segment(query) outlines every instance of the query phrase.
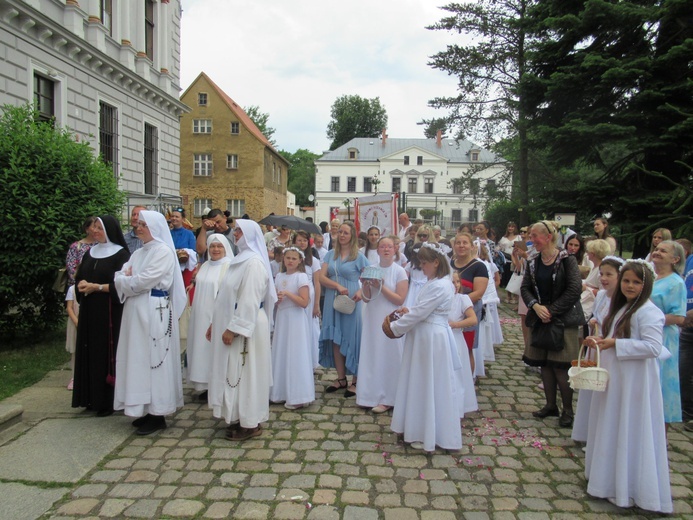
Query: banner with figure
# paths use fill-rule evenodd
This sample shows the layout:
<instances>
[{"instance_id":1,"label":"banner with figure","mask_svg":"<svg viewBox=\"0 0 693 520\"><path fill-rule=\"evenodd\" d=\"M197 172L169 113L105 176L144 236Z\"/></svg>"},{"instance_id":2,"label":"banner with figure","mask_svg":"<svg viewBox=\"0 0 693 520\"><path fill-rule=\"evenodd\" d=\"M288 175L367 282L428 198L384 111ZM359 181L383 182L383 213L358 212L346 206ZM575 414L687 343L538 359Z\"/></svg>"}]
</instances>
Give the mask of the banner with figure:
<instances>
[{"instance_id":1,"label":"banner with figure","mask_svg":"<svg viewBox=\"0 0 693 520\"><path fill-rule=\"evenodd\" d=\"M367 231L369 227L376 226L380 229L381 235L388 235L396 233L397 216L394 196L388 193L374 195L370 197L360 197L358 200L357 225L360 231Z\"/></svg>"}]
</instances>

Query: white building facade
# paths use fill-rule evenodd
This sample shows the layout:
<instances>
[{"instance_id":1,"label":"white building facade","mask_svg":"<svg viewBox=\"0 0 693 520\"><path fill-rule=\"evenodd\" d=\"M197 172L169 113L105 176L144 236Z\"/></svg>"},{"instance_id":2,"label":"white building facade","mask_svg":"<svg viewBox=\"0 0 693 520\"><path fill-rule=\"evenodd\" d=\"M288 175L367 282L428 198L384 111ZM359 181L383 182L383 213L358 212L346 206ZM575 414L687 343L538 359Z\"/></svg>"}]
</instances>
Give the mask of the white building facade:
<instances>
[{"instance_id":1,"label":"white building facade","mask_svg":"<svg viewBox=\"0 0 693 520\"><path fill-rule=\"evenodd\" d=\"M316 168L316 222L328 220L334 207L344 209L345 198L353 206L353 199L372 195L376 190L380 193L399 193L404 208L412 220L422 218L452 232L461 222L475 222L483 219L483 208L487 193L494 191L506 172L506 161L490 152L466 140L436 139L406 139L390 138L385 135L380 138L355 138L333 151L327 152L315 162ZM438 213L424 217L420 210L431 210ZM470 180L461 183L451 181L464 177Z\"/></svg>"},{"instance_id":2,"label":"white building facade","mask_svg":"<svg viewBox=\"0 0 693 520\"><path fill-rule=\"evenodd\" d=\"M54 120L56 126L69 128L79 140L87 140L112 168L122 190L144 203L179 194L179 116L189 109L179 100L181 0L0 0L0 104L20 105L35 102L41 119Z\"/></svg>"}]
</instances>

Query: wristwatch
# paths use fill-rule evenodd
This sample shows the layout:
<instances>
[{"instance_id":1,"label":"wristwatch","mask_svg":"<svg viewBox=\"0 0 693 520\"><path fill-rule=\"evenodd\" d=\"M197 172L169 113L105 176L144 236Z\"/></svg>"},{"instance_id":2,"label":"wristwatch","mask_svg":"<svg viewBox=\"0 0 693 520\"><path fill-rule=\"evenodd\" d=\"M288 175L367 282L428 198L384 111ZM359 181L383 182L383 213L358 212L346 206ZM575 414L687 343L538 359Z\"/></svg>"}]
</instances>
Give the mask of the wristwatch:
<instances>
[{"instance_id":1,"label":"wristwatch","mask_svg":"<svg viewBox=\"0 0 693 520\"><path fill-rule=\"evenodd\" d=\"M532 309L534 305L535 305L539 302L536 300L531 300L527 306L528 309Z\"/></svg>"},{"instance_id":2,"label":"wristwatch","mask_svg":"<svg viewBox=\"0 0 693 520\"><path fill-rule=\"evenodd\" d=\"M103 288L103 285L100 284L98 287L98 292L102 292Z\"/></svg>"}]
</instances>

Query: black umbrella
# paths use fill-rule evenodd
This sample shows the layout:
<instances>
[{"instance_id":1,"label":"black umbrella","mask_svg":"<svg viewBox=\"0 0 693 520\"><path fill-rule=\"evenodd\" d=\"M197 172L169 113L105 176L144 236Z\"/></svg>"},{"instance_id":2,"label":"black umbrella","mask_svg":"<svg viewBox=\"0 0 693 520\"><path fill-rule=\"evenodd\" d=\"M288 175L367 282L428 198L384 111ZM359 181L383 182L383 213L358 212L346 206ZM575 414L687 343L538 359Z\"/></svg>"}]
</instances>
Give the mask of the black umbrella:
<instances>
[{"instance_id":1,"label":"black umbrella","mask_svg":"<svg viewBox=\"0 0 693 520\"><path fill-rule=\"evenodd\" d=\"M270 215L259 221L259 224L268 225L272 225L278 227L284 226L290 229L297 230L303 230L309 233L322 234L320 227L313 223L301 218L291 215Z\"/></svg>"}]
</instances>

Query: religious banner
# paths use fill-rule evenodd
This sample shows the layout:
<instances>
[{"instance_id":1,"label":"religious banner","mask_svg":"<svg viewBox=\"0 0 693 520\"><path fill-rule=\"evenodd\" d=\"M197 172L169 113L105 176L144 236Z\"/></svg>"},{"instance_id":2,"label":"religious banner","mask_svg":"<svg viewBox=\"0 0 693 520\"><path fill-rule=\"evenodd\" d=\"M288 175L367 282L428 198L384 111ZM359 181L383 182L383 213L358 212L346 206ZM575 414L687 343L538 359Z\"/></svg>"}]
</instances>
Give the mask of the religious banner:
<instances>
[{"instance_id":1,"label":"religious banner","mask_svg":"<svg viewBox=\"0 0 693 520\"><path fill-rule=\"evenodd\" d=\"M368 227L376 226L380 229L381 235L388 235L396 233L397 216L394 195L387 193L374 195L370 197L362 197L358 199L357 225L361 231L367 231Z\"/></svg>"}]
</instances>

